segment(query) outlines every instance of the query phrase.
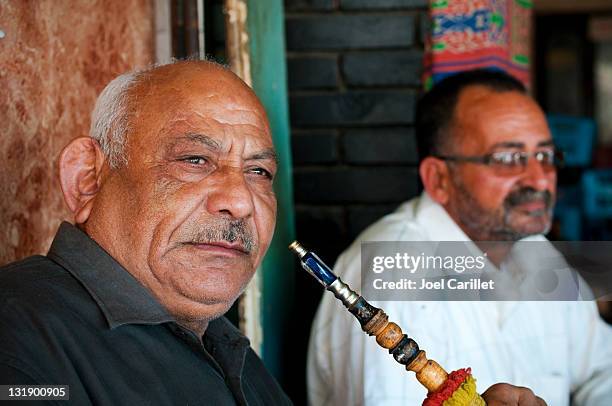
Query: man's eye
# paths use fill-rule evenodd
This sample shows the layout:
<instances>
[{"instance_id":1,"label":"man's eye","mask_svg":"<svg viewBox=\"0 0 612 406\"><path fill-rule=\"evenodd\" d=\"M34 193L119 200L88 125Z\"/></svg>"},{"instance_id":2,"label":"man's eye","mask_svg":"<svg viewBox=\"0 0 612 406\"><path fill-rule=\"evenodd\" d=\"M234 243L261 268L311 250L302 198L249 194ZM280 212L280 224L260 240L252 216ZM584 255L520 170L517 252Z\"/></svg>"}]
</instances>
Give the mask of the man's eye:
<instances>
[{"instance_id":1,"label":"man's eye","mask_svg":"<svg viewBox=\"0 0 612 406\"><path fill-rule=\"evenodd\" d=\"M499 165L512 166L521 164L521 159L520 154L514 153L499 153L493 155L492 158L493 163Z\"/></svg>"},{"instance_id":2,"label":"man's eye","mask_svg":"<svg viewBox=\"0 0 612 406\"><path fill-rule=\"evenodd\" d=\"M494 154L492 157L492 161L494 164L503 165L507 165L511 163L512 163L512 156L509 154L501 153L497 153L499 154Z\"/></svg>"},{"instance_id":3,"label":"man's eye","mask_svg":"<svg viewBox=\"0 0 612 406\"><path fill-rule=\"evenodd\" d=\"M206 158L199 156L191 156L180 159L184 162L194 165L202 165L206 164L207 161Z\"/></svg>"},{"instance_id":4,"label":"man's eye","mask_svg":"<svg viewBox=\"0 0 612 406\"><path fill-rule=\"evenodd\" d=\"M272 179L272 174L267 170L263 168L258 167L256 168L252 168L248 171L251 173L255 174L259 176L262 176L268 179Z\"/></svg>"},{"instance_id":5,"label":"man's eye","mask_svg":"<svg viewBox=\"0 0 612 406\"><path fill-rule=\"evenodd\" d=\"M535 155L537 160L541 162L550 163L554 162L555 158L555 151L553 150L545 150L541 151L537 151Z\"/></svg>"}]
</instances>

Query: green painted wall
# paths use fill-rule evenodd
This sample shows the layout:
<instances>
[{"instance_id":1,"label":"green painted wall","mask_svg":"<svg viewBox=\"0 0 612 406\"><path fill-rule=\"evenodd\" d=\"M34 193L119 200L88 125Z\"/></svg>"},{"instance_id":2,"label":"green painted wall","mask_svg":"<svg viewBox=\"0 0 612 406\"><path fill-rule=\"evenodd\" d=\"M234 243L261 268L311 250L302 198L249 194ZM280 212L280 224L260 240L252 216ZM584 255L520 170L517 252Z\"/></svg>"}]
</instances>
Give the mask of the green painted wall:
<instances>
[{"instance_id":1,"label":"green painted wall","mask_svg":"<svg viewBox=\"0 0 612 406\"><path fill-rule=\"evenodd\" d=\"M277 224L274 238L262 265L262 309L263 343L262 354L264 362L268 368L278 379L282 381L282 354L290 336L288 325L291 310L293 306L294 273L295 265L294 258L287 248L295 237L290 137L287 92L283 5L282 0L247 0L248 9L247 18L253 88L265 106L270 121L275 147L280 160L280 165L275 183L278 205Z\"/></svg>"}]
</instances>

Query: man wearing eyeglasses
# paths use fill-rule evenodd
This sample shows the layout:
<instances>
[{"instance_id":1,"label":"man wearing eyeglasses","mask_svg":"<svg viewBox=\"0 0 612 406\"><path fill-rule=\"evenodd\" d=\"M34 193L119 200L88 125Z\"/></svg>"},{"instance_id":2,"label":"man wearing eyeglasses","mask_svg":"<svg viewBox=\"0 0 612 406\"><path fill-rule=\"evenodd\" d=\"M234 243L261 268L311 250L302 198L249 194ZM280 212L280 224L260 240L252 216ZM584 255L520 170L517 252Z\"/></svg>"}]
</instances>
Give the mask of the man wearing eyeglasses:
<instances>
[{"instance_id":1,"label":"man wearing eyeglasses","mask_svg":"<svg viewBox=\"0 0 612 406\"><path fill-rule=\"evenodd\" d=\"M555 149L544 114L520 82L501 72L477 70L458 74L442 81L423 97L417 106L416 127L421 160L419 172L425 192L368 228L338 259L334 271L352 286L360 288L361 243L367 241L546 241L544 235L550 230L556 191L556 168L562 161L562 155ZM599 317L594 302L431 302L387 301L379 304L405 331L425 348L428 356L451 370L471 366L487 405L608 405L612 396L612 331ZM349 314L338 309L333 297L324 295L312 328L308 360L308 384L309 402L314 405L418 405L426 395L425 389L384 351L380 350L360 329Z\"/></svg>"}]
</instances>

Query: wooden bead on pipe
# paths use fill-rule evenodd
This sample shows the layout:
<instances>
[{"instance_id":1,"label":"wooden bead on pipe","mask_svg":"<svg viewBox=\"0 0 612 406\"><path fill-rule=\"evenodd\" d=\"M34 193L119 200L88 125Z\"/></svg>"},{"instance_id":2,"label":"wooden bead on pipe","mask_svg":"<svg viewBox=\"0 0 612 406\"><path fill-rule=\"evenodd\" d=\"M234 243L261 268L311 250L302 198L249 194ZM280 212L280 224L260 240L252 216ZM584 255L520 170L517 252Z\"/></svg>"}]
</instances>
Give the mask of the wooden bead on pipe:
<instances>
[{"instance_id":1,"label":"wooden bead on pipe","mask_svg":"<svg viewBox=\"0 0 612 406\"><path fill-rule=\"evenodd\" d=\"M415 372L417 380L424 386L426 387L429 392L436 392L446 380L448 376L447 372L435 361L427 359L425 351L421 350L413 361L407 365L406 369Z\"/></svg>"},{"instance_id":2,"label":"wooden bead on pipe","mask_svg":"<svg viewBox=\"0 0 612 406\"><path fill-rule=\"evenodd\" d=\"M376 340L379 345L387 349L391 349L395 347L401 340L403 336L402 330L397 324L392 322L388 322L384 329L376 336Z\"/></svg>"},{"instance_id":3,"label":"wooden bead on pipe","mask_svg":"<svg viewBox=\"0 0 612 406\"><path fill-rule=\"evenodd\" d=\"M414 341L407 338L403 333L401 329L396 323L388 321L388 317L381 309L377 309L377 311L369 321L363 325L363 330L370 335L374 335L378 344L393 353L397 361L403 363L409 361L405 369L415 372L418 381L426 387L428 391L435 392L445 381L448 375L446 371L436 362L432 360L428 360L424 351L420 350ZM406 352L414 351L418 350L413 360L406 360L407 355ZM395 354L393 350L397 351L402 345L399 343L405 344L404 350L410 350L403 353L405 354ZM405 343L409 341L412 343Z\"/></svg>"}]
</instances>

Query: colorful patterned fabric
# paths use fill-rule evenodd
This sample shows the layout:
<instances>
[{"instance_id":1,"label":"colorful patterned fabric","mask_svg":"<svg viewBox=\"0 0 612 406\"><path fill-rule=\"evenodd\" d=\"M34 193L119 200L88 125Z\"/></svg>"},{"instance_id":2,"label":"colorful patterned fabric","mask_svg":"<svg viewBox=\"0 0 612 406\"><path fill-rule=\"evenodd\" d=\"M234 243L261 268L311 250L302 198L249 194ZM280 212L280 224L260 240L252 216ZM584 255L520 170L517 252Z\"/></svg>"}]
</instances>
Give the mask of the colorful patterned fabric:
<instances>
[{"instance_id":1,"label":"colorful patterned fabric","mask_svg":"<svg viewBox=\"0 0 612 406\"><path fill-rule=\"evenodd\" d=\"M532 0L430 0L430 16L431 28L426 43L426 51L424 61L424 84L427 89L443 78L457 72L479 68L501 69L514 76L528 86L530 81L529 66Z\"/></svg>"}]
</instances>

